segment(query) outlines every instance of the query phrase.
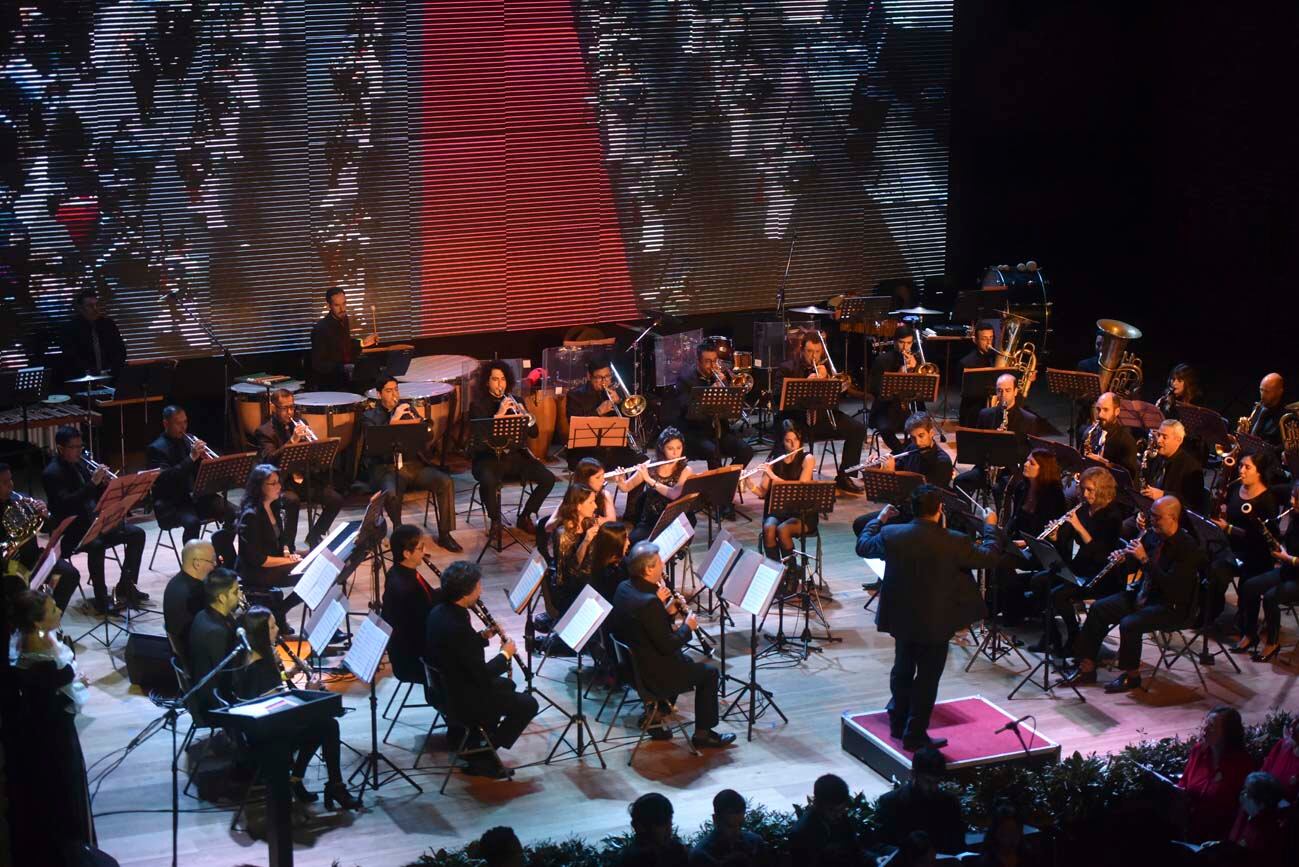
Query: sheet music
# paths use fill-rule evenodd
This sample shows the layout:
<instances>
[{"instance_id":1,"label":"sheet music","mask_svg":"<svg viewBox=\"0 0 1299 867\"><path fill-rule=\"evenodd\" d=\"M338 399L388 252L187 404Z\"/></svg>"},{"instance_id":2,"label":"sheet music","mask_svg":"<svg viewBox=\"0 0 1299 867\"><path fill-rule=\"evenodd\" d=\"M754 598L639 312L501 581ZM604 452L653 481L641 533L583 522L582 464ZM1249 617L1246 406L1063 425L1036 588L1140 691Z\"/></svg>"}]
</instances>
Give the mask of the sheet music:
<instances>
[{"instance_id":1,"label":"sheet music","mask_svg":"<svg viewBox=\"0 0 1299 867\"><path fill-rule=\"evenodd\" d=\"M885 571L885 561L881 559L862 558L864 563L868 569L876 579L882 579Z\"/></svg>"},{"instance_id":2,"label":"sheet music","mask_svg":"<svg viewBox=\"0 0 1299 867\"><path fill-rule=\"evenodd\" d=\"M391 637L392 627L372 611L353 635L351 646L341 663L363 682L370 683Z\"/></svg>"},{"instance_id":3,"label":"sheet music","mask_svg":"<svg viewBox=\"0 0 1299 867\"><path fill-rule=\"evenodd\" d=\"M710 563L701 578L703 584L710 589L715 589L716 585L731 562L737 549L730 540L724 540L721 544L716 555Z\"/></svg>"},{"instance_id":4,"label":"sheet music","mask_svg":"<svg viewBox=\"0 0 1299 867\"><path fill-rule=\"evenodd\" d=\"M325 605L318 609L309 630L307 639L313 650L318 656L322 655L327 648L335 632L346 616L346 610L335 596Z\"/></svg>"},{"instance_id":5,"label":"sheet music","mask_svg":"<svg viewBox=\"0 0 1299 867\"><path fill-rule=\"evenodd\" d=\"M515 586L510 590L508 597L511 605L516 613L521 613L526 606L529 598L539 584L544 574L546 566L540 556L533 554Z\"/></svg>"},{"instance_id":6,"label":"sheet music","mask_svg":"<svg viewBox=\"0 0 1299 867\"><path fill-rule=\"evenodd\" d=\"M342 569L342 563L332 551L324 550L312 563L294 587L294 591L303 601L307 608L313 610L319 606L329 589L334 584Z\"/></svg>"},{"instance_id":7,"label":"sheet music","mask_svg":"<svg viewBox=\"0 0 1299 867\"><path fill-rule=\"evenodd\" d=\"M54 566L59 558L55 552L51 551L47 555L37 568L30 581L29 588L34 591L38 590L44 586Z\"/></svg>"},{"instance_id":8,"label":"sheet music","mask_svg":"<svg viewBox=\"0 0 1299 867\"><path fill-rule=\"evenodd\" d=\"M765 608L771 597L775 586L782 573L783 569L764 559L762 563L758 565L753 578L740 604L741 609L754 616L761 617L765 612Z\"/></svg>"},{"instance_id":9,"label":"sheet music","mask_svg":"<svg viewBox=\"0 0 1299 867\"><path fill-rule=\"evenodd\" d=\"M580 651L592 631L599 622L603 613L603 609L595 599L585 598L560 635L561 640L575 651Z\"/></svg>"},{"instance_id":10,"label":"sheet music","mask_svg":"<svg viewBox=\"0 0 1299 867\"><path fill-rule=\"evenodd\" d=\"M290 574L303 575L323 550L332 550L332 543L337 537L351 526L352 522L346 522L339 525L329 532L325 538L314 548L291 570Z\"/></svg>"},{"instance_id":11,"label":"sheet music","mask_svg":"<svg viewBox=\"0 0 1299 867\"><path fill-rule=\"evenodd\" d=\"M651 541L660 548L660 558L666 563L694 536L694 529L690 524L685 514L679 516Z\"/></svg>"}]
</instances>

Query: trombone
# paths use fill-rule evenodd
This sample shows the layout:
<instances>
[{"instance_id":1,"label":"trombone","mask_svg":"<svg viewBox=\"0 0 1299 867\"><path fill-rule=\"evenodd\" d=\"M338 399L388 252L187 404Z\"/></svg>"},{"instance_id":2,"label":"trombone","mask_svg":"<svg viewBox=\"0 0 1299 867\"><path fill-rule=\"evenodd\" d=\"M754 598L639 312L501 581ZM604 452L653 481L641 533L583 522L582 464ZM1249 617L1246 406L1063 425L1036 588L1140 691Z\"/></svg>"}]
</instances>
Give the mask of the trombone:
<instances>
[{"instance_id":1,"label":"trombone","mask_svg":"<svg viewBox=\"0 0 1299 867\"><path fill-rule=\"evenodd\" d=\"M616 368L610 364L617 386L621 390L623 397L621 404L615 400L616 390L606 387L606 394L617 415L629 418L634 418L642 414L648 406L645 396L630 393Z\"/></svg>"}]
</instances>

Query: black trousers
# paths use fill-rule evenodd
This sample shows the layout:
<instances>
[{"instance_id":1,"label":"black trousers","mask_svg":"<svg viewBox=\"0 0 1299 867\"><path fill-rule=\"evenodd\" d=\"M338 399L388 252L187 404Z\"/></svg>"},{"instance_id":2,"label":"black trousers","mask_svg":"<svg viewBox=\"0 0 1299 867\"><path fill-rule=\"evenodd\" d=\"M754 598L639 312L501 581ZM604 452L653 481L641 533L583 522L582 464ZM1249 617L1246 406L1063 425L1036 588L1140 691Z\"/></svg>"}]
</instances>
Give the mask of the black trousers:
<instances>
[{"instance_id":1,"label":"black trousers","mask_svg":"<svg viewBox=\"0 0 1299 867\"><path fill-rule=\"evenodd\" d=\"M691 431L686 433L686 445L685 452L687 457L694 460L706 460L709 469L717 469L723 465L722 460L725 456L732 458L732 463L744 465L751 461L755 453L752 447L734 432L724 428L719 438L713 431Z\"/></svg>"},{"instance_id":2,"label":"black trousers","mask_svg":"<svg viewBox=\"0 0 1299 867\"><path fill-rule=\"evenodd\" d=\"M847 415L836 408L832 413L834 420L832 425L825 412L816 412L816 422L809 431L813 441L835 440L842 439L844 444L842 453L839 457L839 470L859 464L864 443L868 431L860 421ZM806 414L796 420L805 422Z\"/></svg>"},{"instance_id":3,"label":"black trousers","mask_svg":"<svg viewBox=\"0 0 1299 867\"><path fill-rule=\"evenodd\" d=\"M343 497L333 488L325 474L316 474L311 477L310 497L320 504L321 510L314 524L309 528L306 540L308 545L312 547L327 535L343 504ZM292 482L290 478L285 485L284 496L284 521L289 533L289 543L291 547L296 547L300 515L303 503L308 497L308 487L305 480L301 485ZM282 480L291 474L281 473Z\"/></svg>"},{"instance_id":4,"label":"black trousers","mask_svg":"<svg viewBox=\"0 0 1299 867\"><path fill-rule=\"evenodd\" d=\"M501 749L511 748L530 722L539 712L539 704L531 694L515 691L515 685L509 678L501 676L493 679L487 690L488 694L485 698L476 699L475 703L486 710L485 714L480 714L472 721L485 729L494 746Z\"/></svg>"},{"instance_id":5,"label":"black trousers","mask_svg":"<svg viewBox=\"0 0 1299 867\"><path fill-rule=\"evenodd\" d=\"M695 710L695 731L700 732L713 729L719 722L718 694L719 688L719 670L711 664L693 660L687 660L690 684L694 688ZM670 696L669 699L675 700L675 696Z\"/></svg>"},{"instance_id":6,"label":"black trousers","mask_svg":"<svg viewBox=\"0 0 1299 867\"><path fill-rule=\"evenodd\" d=\"M340 762L341 743L338 721L334 718L323 718L300 731L296 737L297 751L292 770L293 776L300 779L304 776L311 759L319 749L327 771L328 782L334 783L342 781Z\"/></svg>"},{"instance_id":7,"label":"black trousers","mask_svg":"<svg viewBox=\"0 0 1299 867\"><path fill-rule=\"evenodd\" d=\"M1038 572L1031 577L1030 583L1036 602L1035 616L1039 616L1044 608L1049 604L1054 614L1061 617L1066 627L1068 647L1072 647L1079 632L1079 625L1074 602L1079 599L1098 598L1104 597L1118 591L1118 586L1123 580L1121 575L1115 572L1103 579L1100 586L1085 593L1083 588L1071 582L1059 581L1049 572Z\"/></svg>"},{"instance_id":8,"label":"black trousers","mask_svg":"<svg viewBox=\"0 0 1299 867\"><path fill-rule=\"evenodd\" d=\"M80 573L71 563L63 559L59 559L52 568L51 574L48 580L56 582L51 592L52 597L61 611L65 611L73 593L80 584Z\"/></svg>"},{"instance_id":9,"label":"black trousers","mask_svg":"<svg viewBox=\"0 0 1299 867\"><path fill-rule=\"evenodd\" d=\"M107 548L125 546L117 588L133 588L137 582L147 535L140 527L123 524L105 533L101 534L86 548L89 575L96 599L107 600L108 595L105 583L104 565ZM64 559L72 556L81 539L81 533L66 533L61 540L61 552Z\"/></svg>"},{"instance_id":10,"label":"black trousers","mask_svg":"<svg viewBox=\"0 0 1299 867\"><path fill-rule=\"evenodd\" d=\"M873 403L868 417L871 425L892 453L902 450L904 444L897 434L903 432L909 407L905 407L896 400L881 400L877 398Z\"/></svg>"},{"instance_id":11,"label":"black trousers","mask_svg":"<svg viewBox=\"0 0 1299 867\"><path fill-rule=\"evenodd\" d=\"M281 566L262 568L257 576L241 575L241 580L250 604L260 604L270 609L274 615L279 626L283 630L287 623L286 616L288 611L303 601L293 592L286 593L279 602L269 591L274 588L294 587L299 578L291 573L293 567L290 563Z\"/></svg>"},{"instance_id":12,"label":"black trousers","mask_svg":"<svg viewBox=\"0 0 1299 867\"><path fill-rule=\"evenodd\" d=\"M1238 625L1243 635L1252 639L1258 639L1258 615L1260 603L1266 615L1267 643L1275 643L1279 640L1280 628L1280 605L1299 603L1299 580L1282 580L1281 569L1273 569L1250 578L1241 584L1238 617Z\"/></svg>"},{"instance_id":13,"label":"black trousers","mask_svg":"<svg viewBox=\"0 0 1299 867\"><path fill-rule=\"evenodd\" d=\"M236 515L233 507L219 494L214 493L195 498L186 503L174 505L163 501L155 501L154 506L160 529L183 528L182 540L186 542L199 538L202 525L213 520L221 526L212 536L212 544L218 556L228 568L233 568L236 555L235 551L233 526Z\"/></svg>"},{"instance_id":14,"label":"black trousers","mask_svg":"<svg viewBox=\"0 0 1299 867\"><path fill-rule=\"evenodd\" d=\"M399 474L391 464L383 466L378 472L378 485L385 493L384 508L388 515L392 530L402 523L403 496L399 495L397 482L400 476L402 494L411 490L431 491L435 501L439 536L445 536L455 529L455 488L451 476L434 466L428 465L416 460L409 460L405 462Z\"/></svg>"},{"instance_id":15,"label":"black trousers","mask_svg":"<svg viewBox=\"0 0 1299 867\"><path fill-rule=\"evenodd\" d=\"M492 521L501 521L500 491L506 477L516 477L525 482L532 482L535 486L523 508L523 515L537 515L556 482L554 474L530 454L525 454L520 450L515 450L501 459L491 452L480 452L473 457L472 475L480 485L484 505Z\"/></svg>"},{"instance_id":16,"label":"black trousers","mask_svg":"<svg viewBox=\"0 0 1299 867\"><path fill-rule=\"evenodd\" d=\"M908 641L895 638L895 658L890 674L890 699L887 708L891 724L902 727L905 738L917 738L926 735L936 698L938 687L946 662L948 651L948 642L935 643Z\"/></svg>"},{"instance_id":17,"label":"black trousers","mask_svg":"<svg viewBox=\"0 0 1299 867\"><path fill-rule=\"evenodd\" d=\"M1123 591L1098 600L1092 605L1075 645L1075 655L1081 659L1096 660L1103 639L1116 623L1120 630L1120 646L1117 665L1124 671L1133 671L1140 667L1142 635L1161 628L1171 628L1180 624L1184 617L1170 607L1160 604L1138 606L1136 593Z\"/></svg>"}]
</instances>

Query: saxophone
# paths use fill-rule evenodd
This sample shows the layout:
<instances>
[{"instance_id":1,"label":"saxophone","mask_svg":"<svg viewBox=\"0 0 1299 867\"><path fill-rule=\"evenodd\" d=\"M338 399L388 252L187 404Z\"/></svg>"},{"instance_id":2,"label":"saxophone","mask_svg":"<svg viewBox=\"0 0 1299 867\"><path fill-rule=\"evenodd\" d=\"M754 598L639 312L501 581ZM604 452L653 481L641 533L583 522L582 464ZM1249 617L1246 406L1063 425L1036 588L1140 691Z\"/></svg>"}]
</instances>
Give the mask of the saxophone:
<instances>
[{"instance_id":1,"label":"saxophone","mask_svg":"<svg viewBox=\"0 0 1299 867\"><path fill-rule=\"evenodd\" d=\"M1003 412L1001 420L996 430L1000 432L1005 432L1008 430L1009 408L1002 406Z\"/></svg>"}]
</instances>

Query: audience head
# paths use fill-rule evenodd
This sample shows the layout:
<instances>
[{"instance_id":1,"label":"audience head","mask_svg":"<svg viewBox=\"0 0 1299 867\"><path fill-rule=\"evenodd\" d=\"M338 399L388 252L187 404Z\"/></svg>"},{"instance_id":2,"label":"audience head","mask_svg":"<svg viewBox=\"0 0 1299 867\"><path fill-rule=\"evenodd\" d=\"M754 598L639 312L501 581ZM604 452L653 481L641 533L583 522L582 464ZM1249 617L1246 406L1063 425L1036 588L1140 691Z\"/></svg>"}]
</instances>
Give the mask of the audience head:
<instances>
[{"instance_id":1,"label":"audience head","mask_svg":"<svg viewBox=\"0 0 1299 867\"><path fill-rule=\"evenodd\" d=\"M739 793L731 789L723 789L716 794L713 800L713 822L714 826L720 834L729 839L738 838L742 829L747 807L745 800Z\"/></svg>"},{"instance_id":2,"label":"audience head","mask_svg":"<svg viewBox=\"0 0 1299 867\"><path fill-rule=\"evenodd\" d=\"M1261 813L1275 810L1285 796L1285 786L1270 773L1263 771L1254 771L1247 776L1240 792L1239 800L1241 809L1252 819Z\"/></svg>"},{"instance_id":3,"label":"audience head","mask_svg":"<svg viewBox=\"0 0 1299 867\"><path fill-rule=\"evenodd\" d=\"M1111 472L1106 467L1092 466L1082 472L1080 480L1080 485L1082 498L1088 504L1090 512L1094 513L1109 506L1115 499L1117 491L1116 482Z\"/></svg>"},{"instance_id":4,"label":"audience head","mask_svg":"<svg viewBox=\"0 0 1299 867\"><path fill-rule=\"evenodd\" d=\"M240 589L238 577L234 571L224 568L214 569L204 580L204 590L207 606L215 609L224 614L229 614L238 606Z\"/></svg>"},{"instance_id":5,"label":"audience head","mask_svg":"<svg viewBox=\"0 0 1299 867\"><path fill-rule=\"evenodd\" d=\"M987 830L984 843L984 851L988 853L1010 853L1018 850L1022 840L1023 826L1017 810L1011 803L1002 801L996 805Z\"/></svg>"},{"instance_id":6,"label":"audience head","mask_svg":"<svg viewBox=\"0 0 1299 867\"><path fill-rule=\"evenodd\" d=\"M911 494L911 504L912 514L917 518L930 521L939 521L942 504L942 498L939 488L930 484L921 484L914 489Z\"/></svg>"},{"instance_id":7,"label":"audience head","mask_svg":"<svg viewBox=\"0 0 1299 867\"><path fill-rule=\"evenodd\" d=\"M199 539L194 539L184 544L181 556L183 571L193 578L200 581L204 580L216 566L216 559L214 547L210 542Z\"/></svg>"},{"instance_id":8,"label":"audience head","mask_svg":"<svg viewBox=\"0 0 1299 867\"><path fill-rule=\"evenodd\" d=\"M629 810L632 828L636 837L657 845L664 845L671 841L672 835L673 808L671 803L664 795L657 793L648 793L638 798L630 805Z\"/></svg>"},{"instance_id":9,"label":"audience head","mask_svg":"<svg viewBox=\"0 0 1299 867\"><path fill-rule=\"evenodd\" d=\"M912 762L913 782L919 787L925 788L936 787L942 780L946 774L947 766L946 758L939 750L932 747L923 747L914 753Z\"/></svg>"},{"instance_id":10,"label":"audience head","mask_svg":"<svg viewBox=\"0 0 1299 867\"><path fill-rule=\"evenodd\" d=\"M512 828L504 826L496 826L485 831L479 840L478 853L488 867L521 867L524 863L524 854L522 845Z\"/></svg>"},{"instance_id":11,"label":"audience head","mask_svg":"<svg viewBox=\"0 0 1299 867\"><path fill-rule=\"evenodd\" d=\"M392 531L390 543L394 556L398 562L405 560L421 552L421 543L423 539L423 530L418 526L411 524L400 524Z\"/></svg>"},{"instance_id":12,"label":"audience head","mask_svg":"<svg viewBox=\"0 0 1299 867\"><path fill-rule=\"evenodd\" d=\"M1220 753L1242 752L1246 749L1243 720L1238 710L1230 706L1220 705L1209 711L1204 720L1201 733L1201 740L1210 748Z\"/></svg>"},{"instance_id":13,"label":"audience head","mask_svg":"<svg viewBox=\"0 0 1299 867\"><path fill-rule=\"evenodd\" d=\"M663 570L659 547L652 542L642 541L633 545L627 555L627 568L629 576L651 584L656 584Z\"/></svg>"},{"instance_id":14,"label":"audience head","mask_svg":"<svg viewBox=\"0 0 1299 867\"><path fill-rule=\"evenodd\" d=\"M813 791L813 808L825 814L838 816L845 812L851 800L851 795L847 783L841 778L833 774L826 774L821 776L815 781Z\"/></svg>"},{"instance_id":15,"label":"audience head","mask_svg":"<svg viewBox=\"0 0 1299 867\"><path fill-rule=\"evenodd\" d=\"M272 612L268 608L258 605L252 605L243 617L243 625L249 645L253 651L263 658L269 658L270 654L274 653L274 646L278 637L278 628Z\"/></svg>"},{"instance_id":16,"label":"audience head","mask_svg":"<svg viewBox=\"0 0 1299 867\"><path fill-rule=\"evenodd\" d=\"M481 570L477 564L466 560L457 560L444 569L441 577L442 591L445 600L467 608L476 603L481 595Z\"/></svg>"},{"instance_id":17,"label":"audience head","mask_svg":"<svg viewBox=\"0 0 1299 867\"><path fill-rule=\"evenodd\" d=\"M52 596L45 588L38 590L22 590L14 598L12 603L13 621L14 626L19 632L29 633L38 631L46 633L58 628L61 618L61 613Z\"/></svg>"}]
</instances>

